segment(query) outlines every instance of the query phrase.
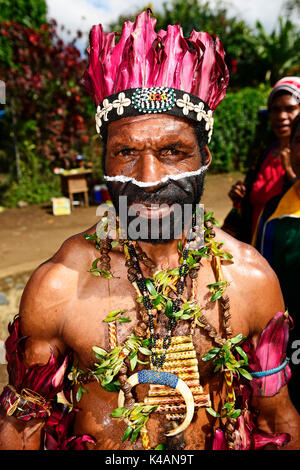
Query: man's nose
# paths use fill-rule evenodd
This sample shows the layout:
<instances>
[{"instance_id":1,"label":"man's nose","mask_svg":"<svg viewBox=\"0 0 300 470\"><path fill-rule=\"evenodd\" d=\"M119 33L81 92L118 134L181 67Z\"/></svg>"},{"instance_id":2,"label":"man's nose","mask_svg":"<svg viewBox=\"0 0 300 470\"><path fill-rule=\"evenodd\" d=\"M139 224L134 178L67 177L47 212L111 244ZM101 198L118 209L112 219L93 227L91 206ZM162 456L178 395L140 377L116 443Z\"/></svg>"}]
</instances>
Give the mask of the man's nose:
<instances>
[{"instance_id":1,"label":"man's nose","mask_svg":"<svg viewBox=\"0 0 300 470\"><path fill-rule=\"evenodd\" d=\"M165 176L164 166L160 160L155 156L154 152L149 151L145 152L142 152L138 160L136 171L136 178L140 181L149 183L154 182L160 179Z\"/></svg>"}]
</instances>

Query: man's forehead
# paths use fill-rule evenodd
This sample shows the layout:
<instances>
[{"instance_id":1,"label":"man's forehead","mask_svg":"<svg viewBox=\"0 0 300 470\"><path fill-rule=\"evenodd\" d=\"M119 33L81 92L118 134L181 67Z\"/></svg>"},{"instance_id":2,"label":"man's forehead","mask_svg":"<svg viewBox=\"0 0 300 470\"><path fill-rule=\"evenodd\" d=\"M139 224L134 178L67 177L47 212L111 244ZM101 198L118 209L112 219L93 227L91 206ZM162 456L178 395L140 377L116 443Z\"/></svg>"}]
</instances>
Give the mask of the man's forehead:
<instances>
[{"instance_id":1,"label":"man's forehead","mask_svg":"<svg viewBox=\"0 0 300 470\"><path fill-rule=\"evenodd\" d=\"M188 119L167 115L154 115L144 114L146 115L126 117L110 123L108 126L108 137L110 138L122 135L125 137L129 135L137 136L137 131L140 130L150 132L155 128L158 129L161 135L174 134L178 133L178 131L184 132L185 131L193 131L193 124Z\"/></svg>"}]
</instances>

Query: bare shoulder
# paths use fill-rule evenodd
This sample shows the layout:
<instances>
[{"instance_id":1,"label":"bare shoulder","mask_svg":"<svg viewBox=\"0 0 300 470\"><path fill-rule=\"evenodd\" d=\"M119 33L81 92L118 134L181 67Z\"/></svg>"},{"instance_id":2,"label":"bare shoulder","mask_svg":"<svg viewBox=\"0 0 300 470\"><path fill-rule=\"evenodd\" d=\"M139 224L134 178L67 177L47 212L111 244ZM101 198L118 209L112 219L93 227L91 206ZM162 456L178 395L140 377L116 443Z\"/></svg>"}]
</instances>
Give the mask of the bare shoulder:
<instances>
[{"instance_id":1,"label":"bare shoulder","mask_svg":"<svg viewBox=\"0 0 300 470\"><path fill-rule=\"evenodd\" d=\"M78 282L81 275L86 272L94 255L93 247L85 241L83 237L85 233L92 233L92 228L84 232L73 236L67 239L56 253L51 258L36 269L29 280L24 290L20 305L20 313L22 334L26 336L37 337L42 339L55 338L59 338L63 326L64 316L64 312L67 306L74 298L75 292L78 287Z\"/></svg>"},{"instance_id":2,"label":"bare shoulder","mask_svg":"<svg viewBox=\"0 0 300 470\"><path fill-rule=\"evenodd\" d=\"M265 258L253 247L237 240L221 230L216 229L217 240L224 242L224 249L233 255L233 263L225 263L224 272L229 278L232 283L240 290L240 295L247 298L249 318L249 326L253 336L260 333L274 315L279 311L284 311L285 308L280 286L277 276Z\"/></svg>"}]
</instances>

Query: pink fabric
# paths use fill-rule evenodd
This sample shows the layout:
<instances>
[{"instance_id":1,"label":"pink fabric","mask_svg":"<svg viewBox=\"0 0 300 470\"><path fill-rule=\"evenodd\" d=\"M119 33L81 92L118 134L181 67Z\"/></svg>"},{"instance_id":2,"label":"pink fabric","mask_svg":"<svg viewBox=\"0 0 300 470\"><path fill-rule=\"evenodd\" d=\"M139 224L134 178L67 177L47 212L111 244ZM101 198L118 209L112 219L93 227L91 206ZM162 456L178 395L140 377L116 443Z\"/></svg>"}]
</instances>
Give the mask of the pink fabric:
<instances>
[{"instance_id":1,"label":"pink fabric","mask_svg":"<svg viewBox=\"0 0 300 470\"><path fill-rule=\"evenodd\" d=\"M9 376L9 382L19 394L24 388L32 390L42 396L47 402L51 403L52 413L45 421L44 436L44 444L46 450L85 450L85 442L96 443L90 435L72 436L72 429L76 410L69 412L68 408L57 404L56 397L59 392L64 391L68 400L70 383L67 377L69 367L72 362L72 357L70 353L66 357L55 358L51 350L51 356L47 364L42 366L36 364L27 368L24 364L24 352L26 337L21 337L20 323L20 319L18 315L8 327L10 334L5 344L6 350L7 367ZM26 404L22 406L22 412L19 412L17 418L26 421L38 417L46 418L47 412L43 415L39 407ZM0 405L7 410L11 403L9 402L10 398L8 387L5 387L0 397Z\"/></svg>"},{"instance_id":2,"label":"pink fabric","mask_svg":"<svg viewBox=\"0 0 300 470\"><path fill-rule=\"evenodd\" d=\"M283 192L283 186L285 171L282 165L280 157L274 156L274 148L272 148L265 159L259 172L250 194L250 201L253 207L252 224L252 234L253 236L259 217L267 202L272 198Z\"/></svg>"},{"instance_id":3,"label":"pink fabric","mask_svg":"<svg viewBox=\"0 0 300 470\"><path fill-rule=\"evenodd\" d=\"M256 378L246 382L242 378L239 382L236 377L234 383L237 400L237 407L243 410L241 415L236 419L235 438L235 446L236 450L258 450L269 444L281 447L287 444L291 438L289 434L285 433L267 433L259 429L257 425L257 418L258 414L251 409L251 396L272 396L279 392L282 387L287 383L291 376L291 372L288 365L281 371L272 375L260 378ZM279 366L284 361L286 352L290 322L290 318L282 312L278 312L270 321L261 334L256 349L251 338L247 339L242 346L248 357L250 371L265 371ZM228 449L224 433L222 429L218 428L215 433L212 450L223 450Z\"/></svg>"},{"instance_id":4,"label":"pink fabric","mask_svg":"<svg viewBox=\"0 0 300 470\"><path fill-rule=\"evenodd\" d=\"M248 356L249 362L249 368L252 372L265 371L278 367L283 363L286 357L286 351L289 335L290 321L290 317L279 311L268 324L261 334L256 350L255 350L253 342L250 337L242 346ZM287 384L291 377L291 370L288 365L283 369L275 374L259 378L253 378L249 385L251 386L254 396L273 396L278 393L283 386Z\"/></svg>"}]
</instances>

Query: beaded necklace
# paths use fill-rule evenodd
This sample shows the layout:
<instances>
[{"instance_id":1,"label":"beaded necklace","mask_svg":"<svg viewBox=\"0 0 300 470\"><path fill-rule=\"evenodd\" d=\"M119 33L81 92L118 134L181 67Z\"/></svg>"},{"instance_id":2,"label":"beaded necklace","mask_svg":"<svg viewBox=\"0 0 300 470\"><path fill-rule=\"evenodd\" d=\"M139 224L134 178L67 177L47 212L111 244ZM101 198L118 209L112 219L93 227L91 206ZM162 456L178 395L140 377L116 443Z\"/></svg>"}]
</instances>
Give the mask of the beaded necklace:
<instances>
[{"instance_id":1,"label":"beaded necklace","mask_svg":"<svg viewBox=\"0 0 300 470\"><path fill-rule=\"evenodd\" d=\"M143 296L143 303L148 313L149 318L150 336L150 348L155 349L157 341L154 329L153 305L152 305L146 285L140 269L136 253L133 244L129 242L129 252L138 276L137 283ZM176 319L172 317L168 319L168 329L167 334L163 340L162 344L163 350L162 354L158 357L158 353L156 351L152 351L152 355L151 360L154 367L161 369L166 359L166 350L170 347L172 332L176 325ZM186 262L188 254L188 247L187 245L183 253L183 261L179 269L179 274L180 278L177 284L177 298L172 303L172 313L174 314L179 310L181 297L184 290L184 284L185 278L188 272L188 268Z\"/></svg>"}]
</instances>

